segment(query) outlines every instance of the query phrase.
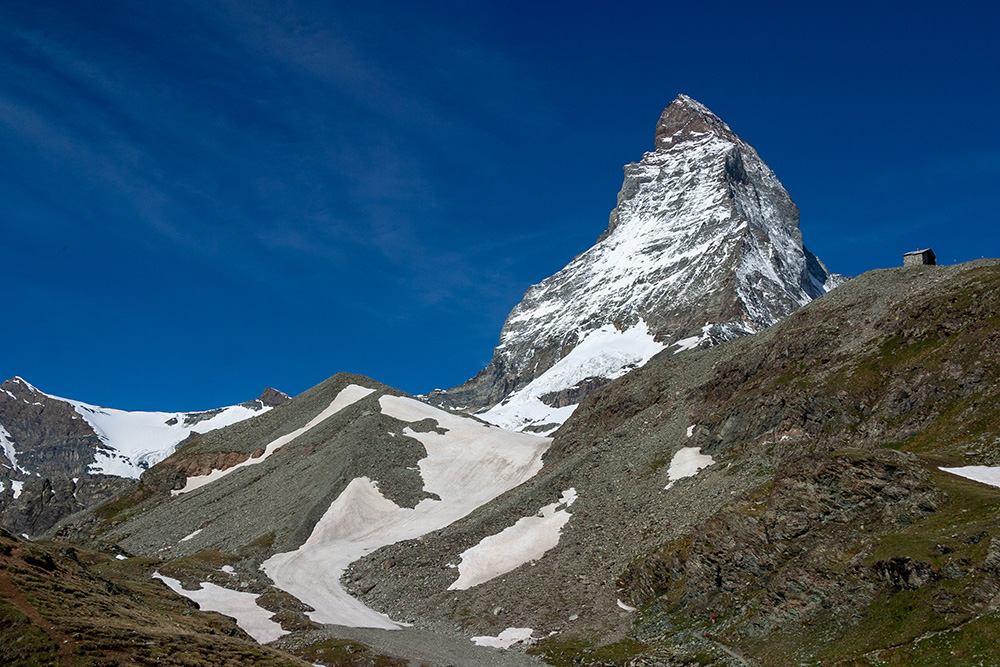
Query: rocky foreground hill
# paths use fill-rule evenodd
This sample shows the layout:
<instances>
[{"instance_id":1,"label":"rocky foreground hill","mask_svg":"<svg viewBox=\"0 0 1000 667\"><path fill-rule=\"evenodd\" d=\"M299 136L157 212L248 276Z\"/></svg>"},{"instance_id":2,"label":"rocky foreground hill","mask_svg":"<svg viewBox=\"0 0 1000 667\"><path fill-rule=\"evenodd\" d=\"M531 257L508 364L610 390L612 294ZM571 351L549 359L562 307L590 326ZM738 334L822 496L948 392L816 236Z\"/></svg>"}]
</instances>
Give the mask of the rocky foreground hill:
<instances>
[{"instance_id":1,"label":"rocky foreground hill","mask_svg":"<svg viewBox=\"0 0 1000 667\"><path fill-rule=\"evenodd\" d=\"M995 260L956 266L881 270L862 275L762 332L706 350L662 355L592 395L556 435L539 476L436 535L386 548L354 564L345 578L371 606L396 616L456 621L466 628L491 635L507 627L530 627L541 640L535 649L559 665L566 655L590 664L744 664L717 652L727 648L752 664L993 664L1000 658L991 638L999 628L1000 490L943 471L941 467L998 466L1000 454L1000 267ZM541 558L467 591L448 590L456 575L448 566L484 539L548 503L569 486L578 494L557 544ZM690 478L671 474L685 456L712 457Z\"/></svg>"},{"instance_id":2,"label":"rocky foreground hill","mask_svg":"<svg viewBox=\"0 0 1000 667\"><path fill-rule=\"evenodd\" d=\"M1000 632L1000 489L966 478L1000 466L1000 262L989 260L954 266L869 271L767 329L708 349L661 353L644 366L594 392L551 440L513 433L527 440L499 444L501 430L429 407L364 377L341 375L253 420L202 436L145 473L137 489L60 526L49 550L84 544L123 558L104 557L108 571L128 567L132 577L159 576L190 598L201 586L259 595L250 605L270 613L267 647L304 655L314 664L375 664L377 654L412 664L525 665L986 665L1000 662L995 636ZM49 610L51 628L23 620L9 631L57 638L70 621ZM33 586L50 586L55 568L36 567L16 584L30 598ZM451 460L465 460L470 487L440 483ZM520 474L498 482L497 455L520 461ZM361 545L346 562L330 566L335 550L349 543ZM354 630L325 620L344 609L362 627ZM94 613L118 617L113 597ZM474 646L480 644L511 645L507 652ZM475 502L457 500L489 487Z\"/></svg>"}]
</instances>

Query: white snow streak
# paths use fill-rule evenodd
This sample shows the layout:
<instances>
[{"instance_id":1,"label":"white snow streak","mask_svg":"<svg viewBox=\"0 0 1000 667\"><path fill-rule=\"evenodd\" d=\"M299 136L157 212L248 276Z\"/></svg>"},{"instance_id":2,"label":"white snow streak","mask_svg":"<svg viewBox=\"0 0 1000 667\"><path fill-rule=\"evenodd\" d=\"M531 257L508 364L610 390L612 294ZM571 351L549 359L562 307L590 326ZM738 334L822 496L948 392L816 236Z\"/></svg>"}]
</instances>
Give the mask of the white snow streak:
<instances>
[{"instance_id":1,"label":"white snow streak","mask_svg":"<svg viewBox=\"0 0 1000 667\"><path fill-rule=\"evenodd\" d=\"M208 582L201 583L199 590L185 590L179 580L154 572L153 577L159 579L175 592L197 603L202 610L217 612L235 619L238 626L259 643L264 644L275 640L289 632L282 629L279 624L271 620L273 613L258 606L256 600L260 595L227 589Z\"/></svg>"},{"instance_id":2,"label":"white snow streak","mask_svg":"<svg viewBox=\"0 0 1000 667\"><path fill-rule=\"evenodd\" d=\"M311 535L299 549L274 556L261 565L276 586L316 609L308 614L313 621L357 627L396 629L399 625L353 598L340 585L340 577L347 565L377 548L423 535L451 524L497 496L530 478L541 469L541 458L551 439L510 432L483 424L473 419L448 413L413 399L383 396L379 400L383 414L410 423L432 418L446 433L416 432L407 427L402 434L424 444L428 456L417 463L427 492L436 494L441 500L425 498L413 508L402 508L381 494L375 482L365 476L352 480L315 526Z\"/></svg>"},{"instance_id":3,"label":"white snow streak","mask_svg":"<svg viewBox=\"0 0 1000 667\"><path fill-rule=\"evenodd\" d=\"M5 457L10 461L14 471L19 471L23 473L30 474L18 465L17 456L12 437L1 424L0 426L0 449Z\"/></svg>"},{"instance_id":4,"label":"white snow streak","mask_svg":"<svg viewBox=\"0 0 1000 667\"><path fill-rule=\"evenodd\" d=\"M471 638L472 642L479 646L491 647L505 650L517 643L522 642L530 642L532 638L533 628L507 628L496 637L484 636L476 636Z\"/></svg>"},{"instance_id":5,"label":"white snow streak","mask_svg":"<svg viewBox=\"0 0 1000 667\"><path fill-rule=\"evenodd\" d=\"M198 529L190 534L180 539L179 542L184 542L188 541L192 539L202 532L203 529Z\"/></svg>"},{"instance_id":6,"label":"white snow streak","mask_svg":"<svg viewBox=\"0 0 1000 667\"><path fill-rule=\"evenodd\" d=\"M214 469L206 475L194 476L187 478L185 486L179 490L172 490L170 495L175 496L192 491L221 478L240 468L261 463L276 451L324 421L334 414L373 392L375 390L351 384L339 392L330 405L304 426L274 440L266 446L263 454L257 458L250 458L238 464L224 470Z\"/></svg>"},{"instance_id":7,"label":"white snow streak","mask_svg":"<svg viewBox=\"0 0 1000 667\"><path fill-rule=\"evenodd\" d=\"M545 506L534 516L521 518L513 525L494 535L486 537L477 544L462 553L458 579L449 586L447 590L466 590L506 573L528 562L539 559L558 544L561 531L570 518L569 508L577 497L575 488L571 488L563 492L559 501Z\"/></svg>"},{"instance_id":8,"label":"white snow streak","mask_svg":"<svg viewBox=\"0 0 1000 667\"><path fill-rule=\"evenodd\" d=\"M634 612L638 610L634 607L630 606L626 604L619 599L616 599L617 606L627 612Z\"/></svg>"},{"instance_id":9,"label":"white snow streak","mask_svg":"<svg viewBox=\"0 0 1000 667\"><path fill-rule=\"evenodd\" d=\"M18 498L21 494L23 487L24 482L14 480L10 480L11 488L13 492L13 497L14 499Z\"/></svg>"}]
</instances>

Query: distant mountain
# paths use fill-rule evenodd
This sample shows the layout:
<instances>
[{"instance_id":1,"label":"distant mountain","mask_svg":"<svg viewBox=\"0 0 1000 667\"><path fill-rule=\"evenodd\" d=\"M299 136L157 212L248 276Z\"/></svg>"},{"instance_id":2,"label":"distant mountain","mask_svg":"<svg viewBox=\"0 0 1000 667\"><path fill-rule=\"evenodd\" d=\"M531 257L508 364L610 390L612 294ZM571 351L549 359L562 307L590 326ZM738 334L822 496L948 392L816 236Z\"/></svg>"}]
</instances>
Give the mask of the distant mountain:
<instances>
[{"instance_id":1,"label":"distant mountain","mask_svg":"<svg viewBox=\"0 0 1000 667\"><path fill-rule=\"evenodd\" d=\"M124 487L121 479L137 479L145 469L169 456L181 442L195 434L218 429L263 413L289 399L285 394L269 388L258 399L238 405L207 411L186 413L132 412L100 407L46 394L18 376L0 384L0 524L16 533L38 534L51 526L60 518L105 499Z\"/></svg>"},{"instance_id":2,"label":"distant mountain","mask_svg":"<svg viewBox=\"0 0 1000 667\"><path fill-rule=\"evenodd\" d=\"M624 169L625 179L607 229L595 245L554 275L531 287L506 320L492 361L477 376L457 388L429 395L433 403L479 413L482 418L510 429L550 432L565 420L584 396L597 387L648 361L656 353L673 345L675 350L716 343L762 329L844 281L843 276L829 273L821 261L804 248L798 223L799 213L785 189L755 151L704 105L682 94L665 109L655 129L655 149Z\"/></svg>"}]
</instances>

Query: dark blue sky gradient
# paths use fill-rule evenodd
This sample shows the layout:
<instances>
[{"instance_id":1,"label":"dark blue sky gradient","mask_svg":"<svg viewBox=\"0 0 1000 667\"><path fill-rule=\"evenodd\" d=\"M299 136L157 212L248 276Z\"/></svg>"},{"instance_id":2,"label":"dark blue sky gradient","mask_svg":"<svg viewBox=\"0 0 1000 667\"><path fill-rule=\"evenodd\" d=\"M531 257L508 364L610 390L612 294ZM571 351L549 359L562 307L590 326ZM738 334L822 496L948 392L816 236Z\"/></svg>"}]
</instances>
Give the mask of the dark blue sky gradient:
<instances>
[{"instance_id":1,"label":"dark blue sky gradient","mask_svg":"<svg viewBox=\"0 0 1000 667\"><path fill-rule=\"evenodd\" d=\"M339 370L359 372L413 393L454 385L474 375L490 358L504 318L529 285L556 271L601 235L621 184L621 167L652 147L653 128L662 109L681 91L708 105L760 152L799 205L804 242L833 269L850 275L899 263L903 251L931 245L944 263L998 255L1000 57L994 43L998 12L992 4L886 3L654 3L284 2L200 2L7 2L0 5L0 260L3 271L0 377L20 375L50 393L123 409L200 410L250 399L268 384L295 395Z\"/></svg>"}]
</instances>

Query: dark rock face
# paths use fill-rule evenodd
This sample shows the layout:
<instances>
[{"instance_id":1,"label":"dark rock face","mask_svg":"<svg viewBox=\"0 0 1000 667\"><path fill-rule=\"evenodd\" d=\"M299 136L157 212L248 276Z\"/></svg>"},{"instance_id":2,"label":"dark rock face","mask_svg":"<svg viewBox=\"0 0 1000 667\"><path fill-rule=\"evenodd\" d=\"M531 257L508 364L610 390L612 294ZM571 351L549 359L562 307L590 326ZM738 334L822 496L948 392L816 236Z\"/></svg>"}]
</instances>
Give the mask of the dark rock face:
<instances>
[{"instance_id":1,"label":"dark rock face","mask_svg":"<svg viewBox=\"0 0 1000 667\"><path fill-rule=\"evenodd\" d=\"M7 432L16 450L17 468L34 473L72 477L84 476L90 464L94 462L94 451L103 445L97 434L69 403L54 399L38 391L17 377L0 384L0 423ZM0 463L4 470L12 471L15 466L0 451Z\"/></svg>"},{"instance_id":2,"label":"dark rock face","mask_svg":"<svg viewBox=\"0 0 1000 667\"><path fill-rule=\"evenodd\" d=\"M0 525L18 535L25 534L31 537L40 536L68 516L108 500L134 486L135 480L103 475L87 475L74 479L57 477L51 478L30 478L25 481L16 499L11 488L0 493Z\"/></svg>"},{"instance_id":3,"label":"dark rock face","mask_svg":"<svg viewBox=\"0 0 1000 667\"><path fill-rule=\"evenodd\" d=\"M799 212L785 189L753 149L707 108L682 94L664 110L655 130L655 150L624 169L625 179L607 228L594 247L578 256L560 272L531 287L506 320L494 357L486 368L462 386L429 395L432 402L459 409L478 410L495 405L539 377L578 346L587 334L609 324L622 332L644 321L654 339L666 346L708 322L728 324L721 329L730 338L762 329L843 281L843 277L829 273L818 259L804 249L798 225Z\"/></svg>"}]
</instances>

